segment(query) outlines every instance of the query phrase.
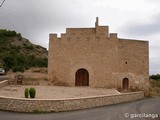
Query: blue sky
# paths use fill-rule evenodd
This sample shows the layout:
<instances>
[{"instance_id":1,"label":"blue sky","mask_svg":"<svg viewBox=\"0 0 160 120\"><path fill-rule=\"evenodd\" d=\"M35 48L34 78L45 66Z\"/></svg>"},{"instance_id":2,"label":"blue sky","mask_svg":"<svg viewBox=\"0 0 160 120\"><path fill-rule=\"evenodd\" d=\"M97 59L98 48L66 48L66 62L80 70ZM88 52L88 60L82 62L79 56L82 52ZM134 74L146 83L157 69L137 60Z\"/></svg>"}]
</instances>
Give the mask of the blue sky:
<instances>
[{"instance_id":1,"label":"blue sky","mask_svg":"<svg viewBox=\"0 0 160 120\"><path fill-rule=\"evenodd\" d=\"M144 40L148 40L150 45L149 47L150 69L150 74L160 74L160 53L159 55L160 47L159 43L160 41L160 7L159 9L160 4L160 0L6 0L2 7L0 9L0 29L6 29L15 30L21 33L24 37L29 39L33 43L41 45L48 48L48 39L49 33L64 33L67 27L94 27L95 19L97 17L99 17L99 21L100 25L108 25L110 29L110 32L117 33L119 38L130 38ZM2 0L0 0L1 4Z\"/></svg>"}]
</instances>

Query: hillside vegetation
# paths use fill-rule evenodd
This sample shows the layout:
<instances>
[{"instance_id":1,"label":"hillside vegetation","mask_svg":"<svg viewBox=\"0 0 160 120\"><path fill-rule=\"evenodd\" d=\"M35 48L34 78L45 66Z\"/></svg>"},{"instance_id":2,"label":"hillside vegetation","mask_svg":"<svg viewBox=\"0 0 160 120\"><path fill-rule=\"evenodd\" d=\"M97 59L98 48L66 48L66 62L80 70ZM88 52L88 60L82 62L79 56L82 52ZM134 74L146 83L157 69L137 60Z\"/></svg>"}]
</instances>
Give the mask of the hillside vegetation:
<instances>
[{"instance_id":1,"label":"hillside vegetation","mask_svg":"<svg viewBox=\"0 0 160 120\"><path fill-rule=\"evenodd\" d=\"M158 75L151 75L150 78L150 92L151 96L160 96L160 74L156 74Z\"/></svg>"},{"instance_id":2,"label":"hillside vegetation","mask_svg":"<svg viewBox=\"0 0 160 120\"><path fill-rule=\"evenodd\" d=\"M4 67L6 71L7 70L12 69L14 72L19 71L23 71L30 68L31 67L47 67L48 57L47 59L48 50L47 52L46 48L42 47L39 45L32 44L30 41L22 37L21 34L14 31L7 30L1 29L0 30L0 67Z\"/></svg>"}]
</instances>

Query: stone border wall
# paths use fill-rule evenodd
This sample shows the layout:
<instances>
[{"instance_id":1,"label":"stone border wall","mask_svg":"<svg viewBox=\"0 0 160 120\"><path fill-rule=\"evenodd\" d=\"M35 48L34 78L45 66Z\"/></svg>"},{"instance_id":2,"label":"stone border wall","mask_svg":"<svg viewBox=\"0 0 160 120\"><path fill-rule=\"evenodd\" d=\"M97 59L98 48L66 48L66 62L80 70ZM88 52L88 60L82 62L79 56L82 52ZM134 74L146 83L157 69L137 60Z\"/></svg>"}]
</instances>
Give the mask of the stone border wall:
<instances>
[{"instance_id":1,"label":"stone border wall","mask_svg":"<svg viewBox=\"0 0 160 120\"><path fill-rule=\"evenodd\" d=\"M21 112L54 112L67 111L83 109L96 107L101 106L115 104L130 101L132 101L144 98L144 93L145 92L141 91L140 92L126 93L115 95L106 96L88 97L83 97L71 99L58 99L60 100L52 99L34 99L16 98L9 98L0 96L0 108L1 110L5 110Z\"/></svg>"},{"instance_id":2,"label":"stone border wall","mask_svg":"<svg viewBox=\"0 0 160 120\"><path fill-rule=\"evenodd\" d=\"M1 81L0 84L0 88L1 88L8 85L9 83L9 81L7 80L3 80L5 81Z\"/></svg>"}]
</instances>

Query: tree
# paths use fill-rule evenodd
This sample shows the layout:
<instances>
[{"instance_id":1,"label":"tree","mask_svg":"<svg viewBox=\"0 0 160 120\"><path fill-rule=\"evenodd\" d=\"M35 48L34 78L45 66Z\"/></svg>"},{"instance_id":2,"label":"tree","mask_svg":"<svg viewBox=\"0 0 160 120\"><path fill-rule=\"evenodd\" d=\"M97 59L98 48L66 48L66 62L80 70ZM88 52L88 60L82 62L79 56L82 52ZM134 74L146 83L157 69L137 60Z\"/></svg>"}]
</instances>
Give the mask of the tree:
<instances>
[{"instance_id":1,"label":"tree","mask_svg":"<svg viewBox=\"0 0 160 120\"><path fill-rule=\"evenodd\" d=\"M18 72L18 71L23 73L25 70L30 68L31 67L47 67L48 63L48 59L46 58L38 58L33 55L29 56L25 56L21 54L14 52L9 52L11 53L3 57L3 65L5 70L8 71L10 68L11 70L12 68L13 72Z\"/></svg>"},{"instance_id":2,"label":"tree","mask_svg":"<svg viewBox=\"0 0 160 120\"><path fill-rule=\"evenodd\" d=\"M11 68L13 67L15 63L15 59L13 58L14 57L9 55L3 58L3 62L4 64L3 65L5 70L8 71L9 69L13 69Z\"/></svg>"},{"instance_id":3,"label":"tree","mask_svg":"<svg viewBox=\"0 0 160 120\"><path fill-rule=\"evenodd\" d=\"M156 80L160 80L160 74L156 74L158 75L152 75L151 74L150 79Z\"/></svg>"},{"instance_id":4,"label":"tree","mask_svg":"<svg viewBox=\"0 0 160 120\"><path fill-rule=\"evenodd\" d=\"M23 73L25 69L25 68L27 65L26 64L26 60L24 56L16 54L10 54L6 56L3 58L4 65L3 65L5 70L8 71L10 69L14 70L13 71L13 72L17 72L18 71Z\"/></svg>"}]
</instances>

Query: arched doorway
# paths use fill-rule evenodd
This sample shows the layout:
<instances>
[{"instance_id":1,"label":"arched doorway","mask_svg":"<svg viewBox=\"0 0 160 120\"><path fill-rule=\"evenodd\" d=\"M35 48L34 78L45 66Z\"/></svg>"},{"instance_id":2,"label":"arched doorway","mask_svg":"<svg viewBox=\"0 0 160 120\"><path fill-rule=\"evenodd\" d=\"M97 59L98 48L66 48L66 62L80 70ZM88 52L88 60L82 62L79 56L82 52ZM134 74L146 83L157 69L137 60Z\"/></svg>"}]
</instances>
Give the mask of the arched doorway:
<instances>
[{"instance_id":1,"label":"arched doorway","mask_svg":"<svg viewBox=\"0 0 160 120\"><path fill-rule=\"evenodd\" d=\"M75 86L89 86L89 74L87 70L85 69L81 69L77 70L75 77Z\"/></svg>"},{"instance_id":2,"label":"arched doorway","mask_svg":"<svg viewBox=\"0 0 160 120\"><path fill-rule=\"evenodd\" d=\"M129 88L129 79L128 78L124 78L123 81L123 90L128 90Z\"/></svg>"}]
</instances>

